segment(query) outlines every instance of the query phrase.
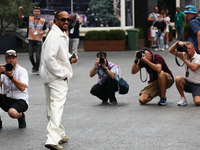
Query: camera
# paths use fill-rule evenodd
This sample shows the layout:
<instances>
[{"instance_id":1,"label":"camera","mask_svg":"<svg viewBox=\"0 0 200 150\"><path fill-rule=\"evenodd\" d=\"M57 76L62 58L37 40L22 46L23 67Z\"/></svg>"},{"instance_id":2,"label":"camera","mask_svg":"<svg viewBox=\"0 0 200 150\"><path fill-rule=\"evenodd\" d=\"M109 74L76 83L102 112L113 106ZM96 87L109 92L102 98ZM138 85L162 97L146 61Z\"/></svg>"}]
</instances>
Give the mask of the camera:
<instances>
[{"instance_id":1,"label":"camera","mask_svg":"<svg viewBox=\"0 0 200 150\"><path fill-rule=\"evenodd\" d=\"M187 52L187 46L186 45L180 46L177 42L176 48L178 52Z\"/></svg>"},{"instance_id":2,"label":"camera","mask_svg":"<svg viewBox=\"0 0 200 150\"><path fill-rule=\"evenodd\" d=\"M102 56L99 60L99 61L101 64L105 63L105 60Z\"/></svg>"},{"instance_id":3,"label":"camera","mask_svg":"<svg viewBox=\"0 0 200 150\"><path fill-rule=\"evenodd\" d=\"M140 59L144 56L145 52L142 50L141 50L137 52L136 56L139 60Z\"/></svg>"},{"instance_id":4,"label":"camera","mask_svg":"<svg viewBox=\"0 0 200 150\"><path fill-rule=\"evenodd\" d=\"M7 64L5 65L2 66L3 68L4 66L7 72L11 72L13 69L13 68L12 64Z\"/></svg>"}]
</instances>

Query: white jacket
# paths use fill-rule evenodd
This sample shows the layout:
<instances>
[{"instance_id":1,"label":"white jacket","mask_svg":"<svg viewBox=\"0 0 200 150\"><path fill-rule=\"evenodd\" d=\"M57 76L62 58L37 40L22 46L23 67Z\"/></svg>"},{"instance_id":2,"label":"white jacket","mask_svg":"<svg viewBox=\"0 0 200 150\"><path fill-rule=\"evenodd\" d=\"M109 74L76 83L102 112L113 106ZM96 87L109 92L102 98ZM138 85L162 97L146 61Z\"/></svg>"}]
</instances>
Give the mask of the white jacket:
<instances>
[{"instance_id":1,"label":"white jacket","mask_svg":"<svg viewBox=\"0 0 200 150\"><path fill-rule=\"evenodd\" d=\"M66 77L69 83L69 81L73 75L73 73L71 65L69 59L71 56L72 55L68 52L68 48L69 38L66 34L65 32L61 31L61 30L58 26L54 24L45 41L42 47L41 62L41 73L40 73L43 83L49 83L59 78L65 79Z\"/></svg>"}]
</instances>

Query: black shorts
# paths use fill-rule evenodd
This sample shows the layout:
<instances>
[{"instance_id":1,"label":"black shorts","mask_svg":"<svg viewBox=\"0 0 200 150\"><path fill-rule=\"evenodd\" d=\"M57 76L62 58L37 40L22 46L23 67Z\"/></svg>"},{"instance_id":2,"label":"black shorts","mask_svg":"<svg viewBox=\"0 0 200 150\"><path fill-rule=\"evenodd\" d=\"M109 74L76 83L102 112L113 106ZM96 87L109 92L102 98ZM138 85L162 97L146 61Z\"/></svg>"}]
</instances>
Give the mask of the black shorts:
<instances>
[{"instance_id":1,"label":"black shorts","mask_svg":"<svg viewBox=\"0 0 200 150\"><path fill-rule=\"evenodd\" d=\"M18 113L23 112L25 112L28 108L28 106L25 100L19 99L15 100L17 99L14 99L7 97L4 95L0 94L0 106L4 111L9 112L7 111L11 108L14 108Z\"/></svg>"},{"instance_id":2,"label":"black shorts","mask_svg":"<svg viewBox=\"0 0 200 150\"><path fill-rule=\"evenodd\" d=\"M190 82L186 79L185 80L184 91L190 93L192 93L194 99L195 96L200 96L200 84L197 84Z\"/></svg>"}]
</instances>

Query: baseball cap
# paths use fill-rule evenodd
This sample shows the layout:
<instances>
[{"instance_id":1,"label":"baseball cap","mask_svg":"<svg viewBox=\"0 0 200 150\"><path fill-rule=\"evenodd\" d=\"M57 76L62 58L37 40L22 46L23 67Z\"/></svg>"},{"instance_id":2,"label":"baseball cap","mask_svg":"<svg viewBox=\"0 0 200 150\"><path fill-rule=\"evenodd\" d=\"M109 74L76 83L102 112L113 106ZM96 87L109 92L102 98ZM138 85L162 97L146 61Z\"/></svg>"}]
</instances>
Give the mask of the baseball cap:
<instances>
[{"instance_id":1,"label":"baseball cap","mask_svg":"<svg viewBox=\"0 0 200 150\"><path fill-rule=\"evenodd\" d=\"M7 50L5 54L5 58L7 58L9 56L13 56L17 57L17 54L15 50Z\"/></svg>"},{"instance_id":2,"label":"baseball cap","mask_svg":"<svg viewBox=\"0 0 200 150\"><path fill-rule=\"evenodd\" d=\"M197 14L196 11L196 10L195 6L191 5L187 5L185 8L184 14L185 13Z\"/></svg>"}]
</instances>

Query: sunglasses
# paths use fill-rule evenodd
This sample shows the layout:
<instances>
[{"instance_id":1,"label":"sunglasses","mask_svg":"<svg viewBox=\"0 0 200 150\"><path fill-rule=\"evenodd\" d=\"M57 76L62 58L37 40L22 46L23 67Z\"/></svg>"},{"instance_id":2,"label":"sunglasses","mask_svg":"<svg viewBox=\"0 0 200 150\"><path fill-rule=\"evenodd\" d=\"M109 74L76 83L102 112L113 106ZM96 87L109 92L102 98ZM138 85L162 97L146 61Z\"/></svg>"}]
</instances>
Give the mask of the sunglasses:
<instances>
[{"instance_id":1,"label":"sunglasses","mask_svg":"<svg viewBox=\"0 0 200 150\"><path fill-rule=\"evenodd\" d=\"M5 57L11 56L15 56L16 57L17 56L16 52L6 52Z\"/></svg>"},{"instance_id":2,"label":"sunglasses","mask_svg":"<svg viewBox=\"0 0 200 150\"><path fill-rule=\"evenodd\" d=\"M36 7L38 6L34 7L34 9L40 9L40 7Z\"/></svg>"},{"instance_id":3,"label":"sunglasses","mask_svg":"<svg viewBox=\"0 0 200 150\"><path fill-rule=\"evenodd\" d=\"M61 22L66 22L66 21L70 22L72 20L69 18L58 18L56 19L63 21Z\"/></svg>"}]
</instances>

